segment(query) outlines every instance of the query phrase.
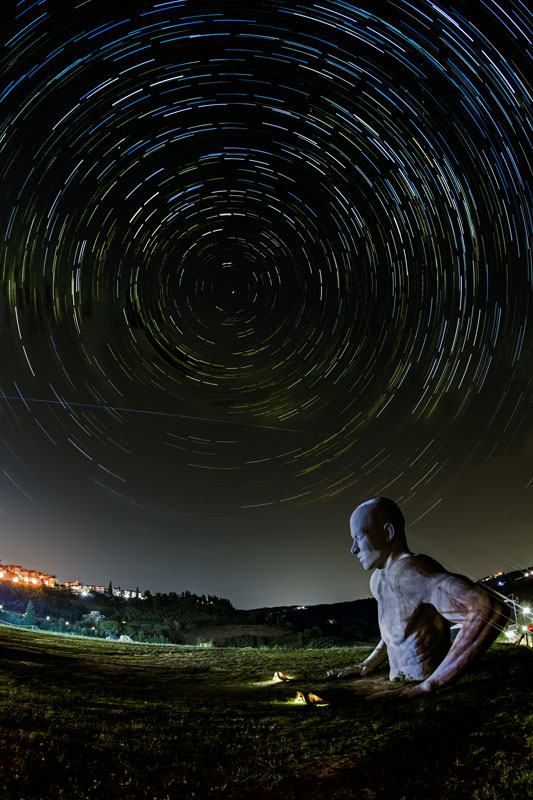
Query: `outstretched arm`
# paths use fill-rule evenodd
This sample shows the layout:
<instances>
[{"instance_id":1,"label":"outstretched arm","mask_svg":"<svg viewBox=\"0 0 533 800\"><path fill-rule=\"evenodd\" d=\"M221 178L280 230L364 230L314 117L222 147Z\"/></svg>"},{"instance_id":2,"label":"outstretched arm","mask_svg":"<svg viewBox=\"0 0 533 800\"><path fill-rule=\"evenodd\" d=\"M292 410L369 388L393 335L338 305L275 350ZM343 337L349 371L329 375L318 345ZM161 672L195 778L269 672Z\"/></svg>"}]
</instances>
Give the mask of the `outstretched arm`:
<instances>
[{"instance_id":1,"label":"outstretched arm","mask_svg":"<svg viewBox=\"0 0 533 800\"><path fill-rule=\"evenodd\" d=\"M364 676L378 667L387 659L387 649L384 641L381 639L377 646L367 658L359 664L349 666L339 671L330 669L327 673L328 677L335 678L343 678L352 677L358 675Z\"/></svg>"},{"instance_id":2,"label":"outstretched arm","mask_svg":"<svg viewBox=\"0 0 533 800\"><path fill-rule=\"evenodd\" d=\"M461 676L474 660L483 654L497 637L507 622L509 615L508 609L500 600L461 576L448 574L446 577L435 581L429 602L438 610L441 615L451 622L463 622L462 628L444 659L433 673L420 684L405 692L410 696L421 695L438 689L455 681Z\"/></svg>"}]
</instances>

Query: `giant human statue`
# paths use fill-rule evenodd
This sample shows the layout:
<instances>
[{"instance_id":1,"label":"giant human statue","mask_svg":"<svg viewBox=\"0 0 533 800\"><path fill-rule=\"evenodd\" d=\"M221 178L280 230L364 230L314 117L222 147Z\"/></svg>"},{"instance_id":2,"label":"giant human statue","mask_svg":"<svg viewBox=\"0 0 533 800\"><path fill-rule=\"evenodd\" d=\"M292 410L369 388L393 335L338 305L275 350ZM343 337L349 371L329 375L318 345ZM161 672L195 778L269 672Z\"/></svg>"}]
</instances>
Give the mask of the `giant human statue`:
<instances>
[{"instance_id":1,"label":"giant human statue","mask_svg":"<svg viewBox=\"0 0 533 800\"><path fill-rule=\"evenodd\" d=\"M463 576L450 573L429 556L411 553L406 543L404 517L396 503L388 498L379 497L363 503L356 508L349 520L353 542L351 550L366 570L374 570L370 583L371 591L377 601L381 640L369 657L361 663L339 671L329 670L328 677L339 678L366 675L377 668L388 658L390 680L404 679L408 682L398 689L402 695L413 696L422 695L443 687L458 679L465 671L493 642L508 620L508 611L503 602ZM450 623L463 623L458 635L450 646Z\"/></svg>"}]
</instances>

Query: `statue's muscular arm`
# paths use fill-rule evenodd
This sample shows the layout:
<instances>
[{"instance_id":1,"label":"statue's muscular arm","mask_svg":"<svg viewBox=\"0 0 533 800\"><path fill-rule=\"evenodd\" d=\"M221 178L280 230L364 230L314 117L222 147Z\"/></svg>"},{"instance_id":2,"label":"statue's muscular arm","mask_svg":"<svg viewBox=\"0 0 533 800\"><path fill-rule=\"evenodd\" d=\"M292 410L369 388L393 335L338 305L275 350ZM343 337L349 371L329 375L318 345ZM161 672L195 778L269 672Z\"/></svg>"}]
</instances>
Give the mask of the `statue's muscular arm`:
<instances>
[{"instance_id":1,"label":"statue's muscular arm","mask_svg":"<svg viewBox=\"0 0 533 800\"><path fill-rule=\"evenodd\" d=\"M385 643L382 638L379 643L368 657L363 662L343 668L342 670L328 670L327 674L329 678L345 678L352 677L357 675L364 676L378 667L387 659L387 648Z\"/></svg>"},{"instance_id":2,"label":"statue's muscular arm","mask_svg":"<svg viewBox=\"0 0 533 800\"><path fill-rule=\"evenodd\" d=\"M421 683L405 691L410 696L422 695L440 688L457 680L474 660L482 654L498 636L508 619L508 610L500 600L461 576L446 573L439 575L432 575L425 577L424 586L425 601L433 606L444 618L453 623L462 622L462 627L445 657L434 672Z\"/></svg>"},{"instance_id":3,"label":"statue's muscular arm","mask_svg":"<svg viewBox=\"0 0 533 800\"><path fill-rule=\"evenodd\" d=\"M328 670L327 675L330 678L339 678L339 679L351 677L358 675L363 676L371 672L380 666L387 658L387 646L383 639L381 639L372 652L363 662L346 667L341 670ZM377 589L378 573L374 572L371 577L370 586L372 594L376 596Z\"/></svg>"}]
</instances>

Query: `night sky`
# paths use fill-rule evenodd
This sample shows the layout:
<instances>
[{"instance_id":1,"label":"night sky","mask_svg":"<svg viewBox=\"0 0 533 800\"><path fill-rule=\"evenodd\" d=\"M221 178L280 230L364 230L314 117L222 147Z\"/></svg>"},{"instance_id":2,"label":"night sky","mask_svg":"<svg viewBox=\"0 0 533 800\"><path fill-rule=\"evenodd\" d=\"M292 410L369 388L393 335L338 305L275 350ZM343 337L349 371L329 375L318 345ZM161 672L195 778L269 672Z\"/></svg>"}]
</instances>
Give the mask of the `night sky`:
<instances>
[{"instance_id":1,"label":"night sky","mask_svg":"<svg viewBox=\"0 0 533 800\"><path fill-rule=\"evenodd\" d=\"M532 69L533 14L522 0L462 0L444 5L423 0L205 2L201 0L23 0L4 3L1 22L0 145L0 438L0 559L70 578L134 588L219 594L239 607L343 601L369 595L368 576L349 554L349 514L358 503L381 493L398 501L407 518L409 544L472 578L533 564Z\"/></svg>"}]
</instances>

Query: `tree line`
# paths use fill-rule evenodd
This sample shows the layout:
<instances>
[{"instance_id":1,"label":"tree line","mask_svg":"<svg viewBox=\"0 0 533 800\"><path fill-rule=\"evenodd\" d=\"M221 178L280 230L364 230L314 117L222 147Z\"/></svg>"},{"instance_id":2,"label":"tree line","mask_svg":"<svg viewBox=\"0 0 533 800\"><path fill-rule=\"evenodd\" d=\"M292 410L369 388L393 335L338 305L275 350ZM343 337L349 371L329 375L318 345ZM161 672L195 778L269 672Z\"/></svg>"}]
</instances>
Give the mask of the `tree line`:
<instances>
[{"instance_id":1,"label":"tree line","mask_svg":"<svg viewBox=\"0 0 533 800\"><path fill-rule=\"evenodd\" d=\"M45 587L21 587L6 581L0 583L0 622L51 631L105 638L127 637L135 641L155 643L182 643L182 631L202 624L232 622L239 615L229 600L212 595L197 595L189 591L164 593L145 591L143 600L139 597L127 599L113 595L111 584L109 593L88 592L84 597L70 590Z\"/></svg>"}]
</instances>

